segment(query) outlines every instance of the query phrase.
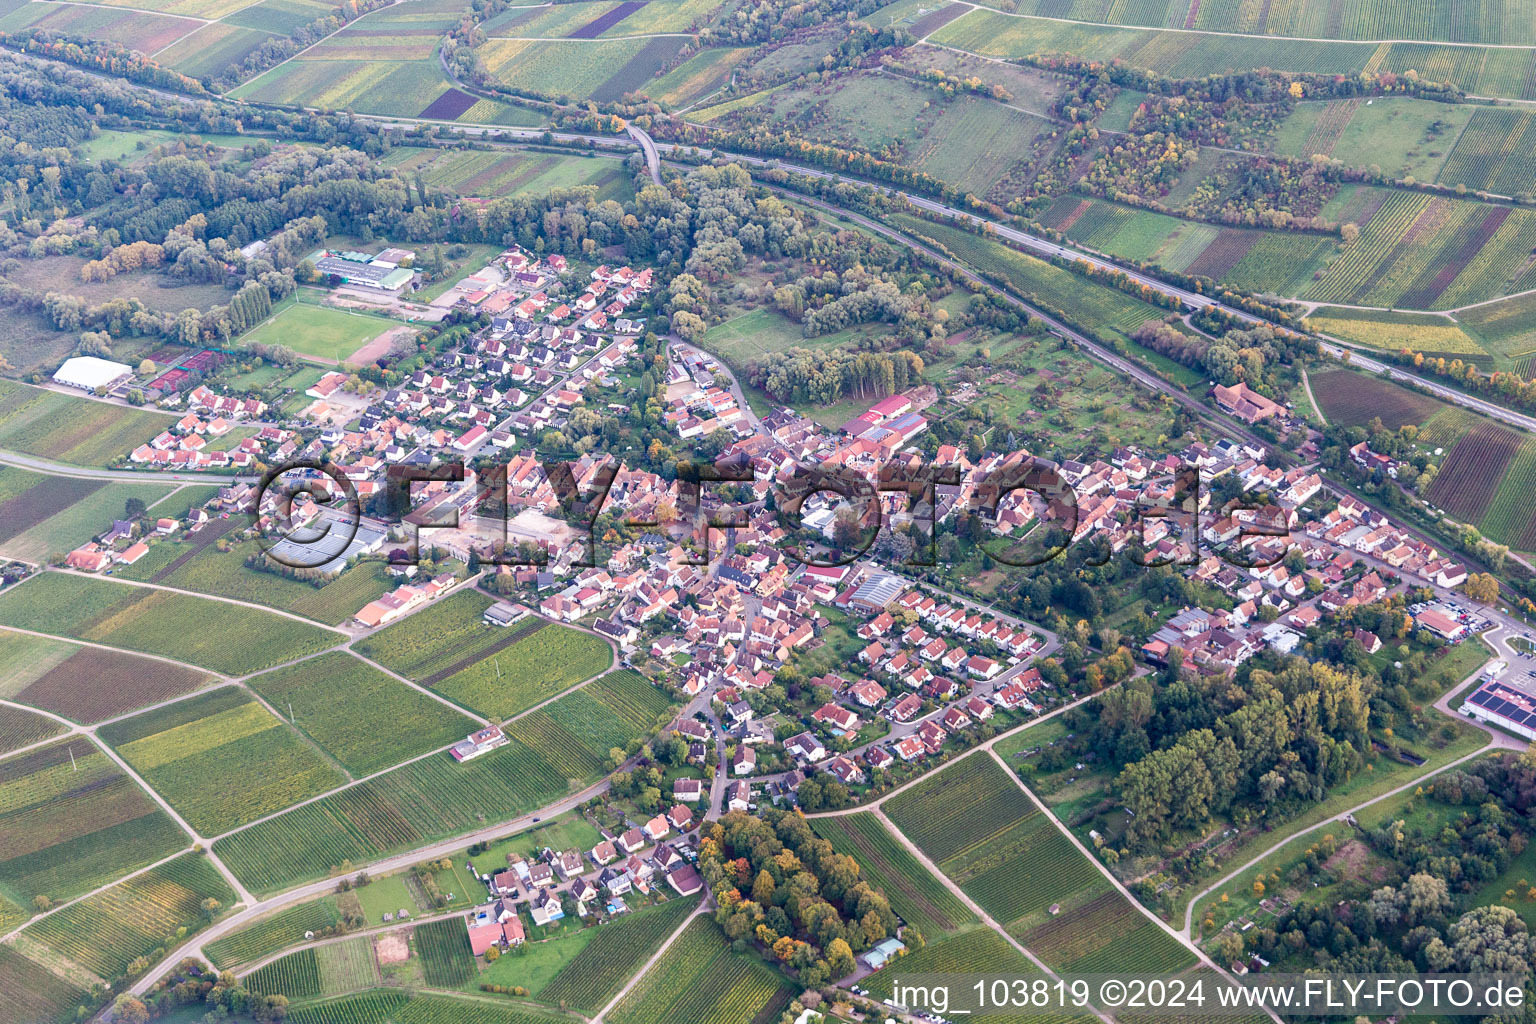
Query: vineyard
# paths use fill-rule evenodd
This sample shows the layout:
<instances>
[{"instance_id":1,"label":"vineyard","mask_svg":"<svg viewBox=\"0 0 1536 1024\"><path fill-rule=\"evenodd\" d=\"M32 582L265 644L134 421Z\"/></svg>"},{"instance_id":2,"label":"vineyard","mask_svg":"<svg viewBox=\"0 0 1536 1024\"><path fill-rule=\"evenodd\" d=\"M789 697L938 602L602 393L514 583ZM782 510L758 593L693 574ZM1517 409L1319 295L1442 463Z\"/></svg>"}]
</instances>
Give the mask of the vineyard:
<instances>
[{"instance_id":1,"label":"vineyard","mask_svg":"<svg viewBox=\"0 0 1536 1024\"><path fill-rule=\"evenodd\" d=\"M1328 423L1345 426L1360 426L1378 417L1388 429L1395 430L1404 425L1421 423L1444 407L1439 401L1384 380L1347 370L1337 370L1310 375L1311 389Z\"/></svg>"},{"instance_id":2,"label":"vineyard","mask_svg":"<svg viewBox=\"0 0 1536 1024\"><path fill-rule=\"evenodd\" d=\"M1035 964L992 929L983 927L971 930L937 944L930 943L901 957L899 964L901 977L929 974L983 974L996 977L1034 978L1043 976ZM889 969L871 975L864 983L877 999L890 998L898 971ZM1091 1024L1095 1018L1062 1012L1032 1011L1028 1019L1043 1024ZM1013 1024L1021 1019L1015 1015L977 1014L964 1019L981 1024Z\"/></svg>"},{"instance_id":3,"label":"vineyard","mask_svg":"<svg viewBox=\"0 0 1536 1024\"><path fill-rule=\"evenodd\" d=\"M538 994L540 1000L590 1013L601 1009L697 905L696 900L673 899L659 906L636 911L602 925L587 946L565 965Z\"/></svg>"},{"instance_id":4,"label":"vineyard","mask_svg":"<svg viewBox=\"0 0 1536 1024\"><path fill-rule=\"evenodd\" d=\"M239 606L170 591L156 590L63 573L45 572L0 595L0 624L162 656L233 674L249 673L336 645L341 635L290 619Z\"/></svg>"},{"instance_id":5,"label":"vineyard","mask_svg":"<svg viewBox=\"0 0 1536 1024\"><path fill-rule=\"evenodd\" d=\"M1034 915L1064 898L1105 890L1109 885L1089 859L1079 853L1046 814L1036 813L1021 820L983 846L940 863L940 868L995 920L1008 925Z\"/></svg>"},{"instance_id":6,"label":"vineyard","mask_svg":"<svg viewBox=\"0 0 1536 1024\"><path fill-rule=\"evenodd\" d=\"M321 746L355 776L362 777L423 753L449 745L478 728L476 722L345 652L333 652L255 678L248 684L274 708L292 713L294 726Z\"/></svg>"},{"instance_id":7,"label":"vineyard","mask_svg":"<svg viewBox=\"0 0 1536 1024\"><path fill-rule=\"evenodd\" d=\"M1110 890L1097 898L1069 908L1044 923L1016 934L1017 938L1056 972L1067 973L1121 972L1152 975L1168 975L1193 965L1197 958L1116 891ZM1047 871L1051 865L1039 865Z\"/></svg>"},{"instance_id":8,"label":"vineyard","mask_svg":"<svg viewBox=\"0 0 1536 1024\"><path fill-rule=\"evenodd\" d=\"M409 61L367 60L291 60L277 66L231 91L230 96L261 102L294 104L299 103L327 109L351 109L361 113L414 117L449 86L436 59L429 58Z\"/></svg>"},{"instance_id":9,"label":"vineyard","mask_svg":"<svg viewBox=\"0 0 1536 1024\"><path fill-rule=\"evenodd\" d=\"M1536 169L1531 166L1530 154L1536 150L1536 113L1505 108L1479 107L1473 113L1467 127L1452 150L1438 180L1442 183L1489 191L1503 195L1516 196L1536 189Z\"/></svg>"},{"instance_id":10,"label":"vineyard","mask_svg":"<svg viewBox=\"0 0 1536 1024\"><path fill-rule=\"evenodd\" d=\"M444 995L427 995L414 997L403 1009L397 1010L391 1018L392 1024L552 1024L569 1023L570 1017L548 1015L517 1006L505 1006L483 1000L453 997ZM341 1024L343 1022L327 1020L324 1024Z\"/></svg>"},{"instance_id":11,"label":"vineyard","mask_svg":"<svg viewBox=\"0 0 1536 1024\"><path fill-rule=\"evenodd\" d=\"M0 897L28 908L35 896L44 895L57 902L73 897L190 846L190 838L105 754L88 741L76 739L19 755L0 763Z\"/></svg>"},{"instance_id":12,"label":"vineyard","mask_svg":"<svg viewBox=\"0 0 1536 1024\"><path fill-rule=\"evenodd\" d=\"M294 1000L319 996L322 990L317 947L309 947L273 961L242 979L245 987L252 992L265 995L280 994Z\"/></svg>"},{"instance_id":13,"label":"vineyard","mask_svg":"<svg viewBox=\"0 0 1536 1024\"><path fill-rule=\"evenodd\" d=\"M56 662L42 661L40 675L14 695L13 699L83 723L94 723L191 692L205 684L211 677L193 668L92 647L75 647L71 644L72 654ZM27 637L44 645L53 642Z\"/></svg>"},{"instance_id":14,"label":"vineyard","mask_svg":"<svg viewBox=\"0 0 1536 1024\"><path fill-rule=\"evenodd\" d=\"M494 718L507 718L606 670L613 662L612 650L603 638L566 626L546 623L529 615L530 623L505 628L512 643L495 645L475 657L466 658L445 669L453 674L435 673L420 681L452 700ZM498 633L503 627L481 627Z\"/></svg>"},{"instance_id":15,"label":"vineyard","mask_svg":"<svg viewBox=\"0 0 1536 1024\"><path fill-rule=\"evenodd\" d=\"M483 820L509 818L538 806L567 791L566 782L526 746L516 741L462 766L445 757L414 762L216 841L215 849L247 887L270 892L309 878L321 877L344 860L360 862L472 829Z\"/></svg>"},{"instance_id":16,"label":"vineyard","mask_svg":"<svg viewBox=\"0 0 1536 1024\"><path fill-rule=\"evenodd\" d=\"M65 726L44 716L7 705L0 705L0 754L4 754L46 739L65 731Z\"/></svg>"},{"instance_id":17,"label":"vineyard","mask_svg":"<svg viewBox=\"0 0 1536 1024\"><path fill-rule=\"evenodd\" d=\"M1491 422L1483 422L1458 441L1443 461L1426 497L1456 519L1469 523L1478 523L1487 511L1506 469L1521 444L1521 435Z\"/></svg>"},{"instance_id":18,"label":"vineyard","mask_svg":"<svg viewBox=\"0 0 1536 1024\"><path fill-rule=\"evenodd\" d=\"M56 461L91 467L106 466L174 423L174 416L90 400L0 379L0 447Z\"/></svg>"},{"instance_id":19,"label":"vineyard","mask_svg":"<svg viewBox=\"0 0 1536 1024\"><path fill-rule=\"evenodd\" d=\"M254 570L246 565L246 558L259 550L257 542L237 543L225 552L215 543L219 535L205 526L198 540L190 544L159 542L140 563L149 563L141 573L137 563L128 573L128 577L280 609L332 626L344 622L369 602L385 594L394 584L382 562L367 562L347 569L321 587L272 572ZM161 566L159 558L175 559Z\"/></svg>"},{"instance_id":20,"label":"vineyard","mask_svg":"<svg viewBox=\"0 0 1536 1024\"><path fill-rule=\"evenodd\" d=\"M797 990L752 956L731 954L729 942L711 918L699 917L690 922L660 960L641 978L607 1018L617 1024L654 1024L660 1020L672 1024L766 1024L776 1021Z\"/></svg>"},{"instance_id":21,"label":"vineyard","mask_svg":"<svg viewBox=\"0 0 1536 1024\"><path fill-rule=\"evenodd\" d=\"M1536 508L1530 497L1536 490L1536 439L1525 437L1520 442L1513 457L1502 474L1496 493L1478 527L1490 539L1527 552L1536 547Z\"/></svg>"},{"instance_id":22,"label":"vineyard","mask_svg":"<svg viewBox=\"0 0 1536 1024\"><path fill-rule=\"evenodd\" d=\"M25 957L9 945L0 944L0 1019L19 1022L63 1020L67 1014L72 1018L75 1009L88 995L84 989L68 983L52 971Z\"/></svg>"},{"instance_id":23,"label":"vineyard","mask_svg":"<svg viewBox=\"0 0 1536 1024\"><path fill-rule=\"evenodd\" d=\"M203 952L216 967L225 969L255 962L284 948L302 942L307 931L319 932L334 925L341 918L334 899L326 897L286 908L273 915L209 944Z\"/></svg>"},{"instance_id":24,"label":"vineyard","mask_svg":"<svg viewBox=\"0 0 1536 1024\"><path fill-rule=\"evenodd\" d=\"M359 994L290 1008L286 1018L289 1024L385 1024L394 1013L406 1005L408 997L403 992L380 989Z\"/></svg>"},{"instance_id":25,"label":"vineyard","mask_svg":"<svg viewBox=\"0 0 1536 1024\"><path fill-rule=\"evenodd\" d=\"M127 500L136 498L151 506L171 492L167 484L89 481L72 478L45 476L23 493L0 502L0 551L10 557L41 563L75 548L88 541L102 530L104 524L120 514ZM6 474L17 473L35 476L25 471L8 469Z\"/></svg>"},{"instance_id":26,"label":"vineyard","mask_svg":"<svg viewBox=\"0 0 1536 1024\"><path fill-rule=\"evenodd\" d=\"M1488 350L1516 361L1527 361L1536 350L1536 294L1526 295L1476 307L1457 314L1457 320L1477 336ZM1530 376L1528 368L1522 375Z\"/></svg>"},{"instance_id":27,"label":"vineyard","mask_svg":"<svg viewBox=\"0 0 1536 1024\"><path fill-rule=\"evenodd\" d=\"M123 975L134 958L151 955L156 948L170 945L181 927L194 932L210 919L203 909L204 900L212 898L225 908L236 902L236 895L210 860L202 854L190 853L71 905L28 927L23 934L108 981Z\"/></svg>"},{"instance_id":28,"label":"vineyard","mask_svg":"<svg viewBox=\"0 0 1536 1024\"><path fill-rule=\"evenodd\" d=\"M941 863L981 846L1026 818L1039 813L1034 804L989 756L968 756L936 772L888 801L883 808L888 817L936 863Z\"/></svg>"},{"instance_id":29,"label":"vineyard","mask_svg":"<svg viewBox=\"0 0 1536 1024\"><path fill-rule=\"evenodd\" d=\"M1454 321L1446 317L1421 314L1322 307L1305 319L1307 329L1372 348L1393 353L1406 349L1422 353L1428 358L1443 357L1447 359L1460 358L1464 361L1490 361L1490 354Z\"/></svg>"},{"instance_id":30,"label":"vineyard","mask_svg":"<svg viewBox=\"0 0 1536 1024\"><path fill-rule=\"evenodd\" d=\"M475 976L475 963L463 921L458 918L450 918L417 926L413 934L416 951L421 959L426 982L429 986L444 988L457 988L469 982Z\"/></svg>"},{"instance_id":31,"label":"vineyard","mask_svg":"<svg viewBox=\"0 0 1536 1024\"><path fill-rule=\"evenodd\" d=\"M202 835L216 835L347 782L345 775L241 688L231 686L103 727L99 734Z\"/></svg>"},{"instance_id":32,"label":"vineyard","mask_svg":"<svg viewBox=\"0 0 1536 1024\"><path fill-rule=\"evenodd\" d=\"M511 627L490 627L483 622L482 615L494 602L487 594L465 588L396 623L359 640L353 647L357 652L414 681L421 682L438 672L450 669L464 659L513 641L544 624L545 620L530 617Z\"/></svg>"},{"instance_id":33,"label":"vineyard","mask_svg":"<svg viewBox=\"0 0 1536 1024\"><path fill-rule=\"evenodd\" d=\"M854 857L861 867L861 876L886 895L893 909L904 922L917 926L924 936L931 940L973 924L975 915L921 864L890 833L873 813L811 819L816 833L829 841L838 852Z\"/></svg>"}]
</instances>

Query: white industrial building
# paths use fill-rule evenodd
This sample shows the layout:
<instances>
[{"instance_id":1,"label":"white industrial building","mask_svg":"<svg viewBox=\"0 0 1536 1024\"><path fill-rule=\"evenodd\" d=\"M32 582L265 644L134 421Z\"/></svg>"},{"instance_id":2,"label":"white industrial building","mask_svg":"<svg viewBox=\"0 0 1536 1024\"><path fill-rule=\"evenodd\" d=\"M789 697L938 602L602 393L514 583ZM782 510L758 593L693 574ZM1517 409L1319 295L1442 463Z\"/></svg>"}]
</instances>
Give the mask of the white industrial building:
<instances>
[{"instance_id":1,"label":"white industrial building","mask_svg":"<svg viewBox=\"0 0 1536 1024\"><path fill-rule=\"evenodd\" d=\"M1522 689L1491 679L1485 679L1483 685L1460 706L1461 713L1495 725L1530 740L1536 740L1536 697Z\"/></svg>"},{"instance_id":2,"label":"white industrial building","mask_svg":"<svg viewBox=\"0 0 1536 1024\"><path fill-rule=\"evenodd\" d=\"M132 378L133 369L125 364L92 356L78 356L66 360L51 378L57 383L93 392L99 388L110 388L123 381Z\"/></svg>"}]
</instances>

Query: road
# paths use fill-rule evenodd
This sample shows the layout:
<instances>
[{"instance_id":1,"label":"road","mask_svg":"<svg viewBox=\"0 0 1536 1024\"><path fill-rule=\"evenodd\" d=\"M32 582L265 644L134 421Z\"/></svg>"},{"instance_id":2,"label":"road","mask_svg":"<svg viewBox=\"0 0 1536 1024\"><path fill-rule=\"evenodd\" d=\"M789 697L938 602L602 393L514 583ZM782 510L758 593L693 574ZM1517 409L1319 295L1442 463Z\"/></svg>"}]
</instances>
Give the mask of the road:
<instances>
[{"instance_id":1,"label":"road","mask_svg":"<svg viewBox=\"0 0 1536 1024\"><path fill-rule=\"evenodd\" d=\"M98 469L74 466L11 451L0 451L0 464L8 465L56 475L86 479L96 479L153 483L167 478L181 482L204 483L232 483L252 477L194 471L184 473L170 474L145 471Z\"/></svg>"}]
</instances>

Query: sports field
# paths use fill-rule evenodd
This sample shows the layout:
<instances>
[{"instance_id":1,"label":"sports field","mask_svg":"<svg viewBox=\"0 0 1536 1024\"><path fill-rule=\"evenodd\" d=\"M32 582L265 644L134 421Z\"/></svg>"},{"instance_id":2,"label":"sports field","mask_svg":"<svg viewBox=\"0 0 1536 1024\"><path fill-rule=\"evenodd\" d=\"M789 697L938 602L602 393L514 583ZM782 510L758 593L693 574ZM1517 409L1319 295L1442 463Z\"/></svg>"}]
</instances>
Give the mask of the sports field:
<instances>
[{"instance_id":1,"label":"sports field","mask_svg":"<svg viewBox=\"0 0 1536 1024\"><path fill-rule=\"evenodd\" d=\"M334 362L344 361L368 341L397 325L374 315L349 312L298 301L285 307L243 337L243 342L273 345L284 345L299 353Z\"/></svg>"}]
</instances>

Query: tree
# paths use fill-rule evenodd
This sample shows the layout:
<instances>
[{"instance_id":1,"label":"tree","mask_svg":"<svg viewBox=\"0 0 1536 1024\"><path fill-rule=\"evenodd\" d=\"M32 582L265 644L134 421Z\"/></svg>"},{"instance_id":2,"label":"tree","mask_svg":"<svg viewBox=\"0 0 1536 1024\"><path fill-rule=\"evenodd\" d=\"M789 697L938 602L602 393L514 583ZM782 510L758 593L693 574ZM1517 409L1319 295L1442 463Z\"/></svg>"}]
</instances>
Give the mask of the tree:
<instances>
[{"instance_id":1,"label":"tree","mask_svg":"<svg viewBox=\"0 0 1536 1024\"><path fill-rule=\"evenodd\" d=\"M202 901L201 906L202 911L206 919L210 921L216 916L222 907L220 901L212 897L208 897Z\"/></svg>"},{"instance_id":2,"label":"tree","mask_svg":"<svg viewBox=\"0 0 1536 1024\"><path fill-rule=\"evenodd\" d=\"M1509 973L1523 978L1530 971L1532 959L1536 954L1536 944L1528 933L1525 923L1514 909L1500 905L1487 905L1468 911L1450 926L1448 933L1452 958L1458 970L1480 973Z\"/></svg>"},{"instance_id":3,"label":"tree","mask_svg":"<svg viewBox=\"0 0 1536 1024\"><path fill-rule=\"evenodd\" d=\"M148 1009L142 1001L127 992L118 996L114 1004L114 1020L127 1024L147 1024L150 1018Z\"/></svg>"},{"instance_id":4,"label":"tree","mask_svg":"<svg viewBox=\"0 0 1536 1024\"><path fill-rule=\"evenodd\" d=\"M124 512L125 519L134 520L143 517L147 511L146 503L140 497L130 497L125 501Z\"/></svg>"},{"instance_id":5,"label":"tree","mask_svg":"<svg viewBox=\"0 0 1536 1024\"><path fill-rule=\"evenodd\" d=\"M146 377L154 375L157 369L156 365L152 359L144 358L138 365L137 371L138 375Z\"/></svg>"},{"instance_id":6,"label":"tree","mask_svg":"<svg viewBox=\"0 0 1536 1024\"><path fill-rule=\"evenodd\" d=\"M1471 599L1484 604L1491 604L1498 600L1499 592L1499 584L1497 578L1490 573L1474 573L1469 575L1463 586L1464 591Z\"/></svg>"}]
</instances>

